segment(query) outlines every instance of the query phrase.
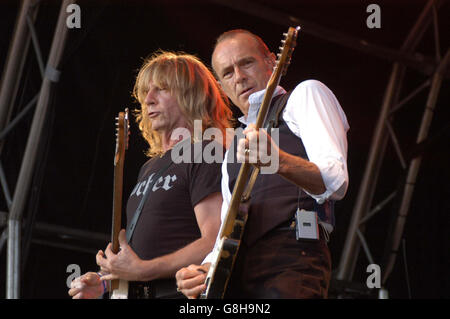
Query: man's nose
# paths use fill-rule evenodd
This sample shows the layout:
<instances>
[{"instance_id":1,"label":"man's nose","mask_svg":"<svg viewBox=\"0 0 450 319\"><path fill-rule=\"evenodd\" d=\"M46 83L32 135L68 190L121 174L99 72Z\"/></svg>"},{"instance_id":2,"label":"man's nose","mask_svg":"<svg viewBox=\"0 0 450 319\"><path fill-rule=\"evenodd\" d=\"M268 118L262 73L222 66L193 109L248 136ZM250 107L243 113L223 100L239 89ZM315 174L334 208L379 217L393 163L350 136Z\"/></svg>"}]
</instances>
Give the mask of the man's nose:
<instances>
[{"instance_id":1,"label":"man's nose","mask_svg":"<svg viewBox=\"0 0 450 319\"><path fill-rule=\"evenodd\" d=\"M153 93L152 90L149 90L147 93L147 94L144 100L144 103L148 106L155 104L155 98Z\"/></svg>"},{"instance_id":2,"label":"man's nose","mask_svg":"<svg viewBox=\"0 0 450 319\"><path fill-rule=\"evenodd\" d=\"M235 68L235 73L236 81L237 83L241 83L245 81L247 78L246 72L242 70L242 69L237 66Z\"/></svg>"}]
</instances>

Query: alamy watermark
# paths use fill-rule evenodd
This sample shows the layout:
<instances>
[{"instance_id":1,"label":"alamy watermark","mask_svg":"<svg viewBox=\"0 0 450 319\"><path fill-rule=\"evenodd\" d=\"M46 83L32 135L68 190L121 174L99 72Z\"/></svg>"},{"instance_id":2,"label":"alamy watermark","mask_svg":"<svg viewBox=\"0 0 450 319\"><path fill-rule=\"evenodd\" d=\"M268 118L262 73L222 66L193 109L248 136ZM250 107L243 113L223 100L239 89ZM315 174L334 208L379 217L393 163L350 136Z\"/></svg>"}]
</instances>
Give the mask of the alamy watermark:
<instances>
[{"instance_id":1,"label":"alamy watermark","mask_svg":"<svg viewBox=\"0 0 450 319\"><path fill-rule=\"evenodd\" d=\"M178 143L173 148L171 154L171 159L175 164L182 163L189 163L193 161L195 163L223 163L224 151L222 145L218 143L211 143L207 145L202 149L202 143L194 143L194 154L191 154L191 145L184 143ZM272 147L265 147L269 142L266 134L260 132L258 140L250 140L248 148L250 154L257 154L258 156L249 157L249 163L254 164L258 161L263 165L260 169L261 174L273 174L277 172L279 167L279 157L277 152L273 151L269 151ZM217 128L208 128L202 133L202 120L194 120L193 138L191 132L186 128L176 128L171 135L171 139L178 140L181 136L183 140L188 139L192 139L196 142L214 139L218 141L225 141L221 130ZM237 141L245 138L244 129L240 128L227 128L226 131L227 136L237 136ZM279 144L279 128L273 128L270 133L272 141L277 145ZM229 154L234 154L237 150L237 146L234 142L230 144ZM228 156L227 163L234 163L234 156Z\"/></svg>"},{"instance_id":2,"label":"alamy watermark","mask_svg":"<svg viewBox=\"0 0 450 319\"><path fill-rule=\"evenodd\" d=\"M366 13L372 13L367 17L366 22L367 27L371 29L375 28L380 29L381 27L381 9L379 5L377 4L369 4L366 9Z\"/></svg>"},{"instance_id":3,"label":"alamy watermark","mask_svg":"<svg viewBox=\"0 0 450 319\"><path fill-rule=\"evenodd\" d=\"M67 266L66 271L68 273L72 273L67 277L66 282L66 284L68 288L71 288L71 284L73 280L81 276L81 269L79 265L75 264L71 264Z\"/></svg>"},{"instance_id":4,"label":"alamy watermark","mask_svg":"<svg viewBox=\"0 0 450 319\"><path fill-rule=\"evenodd\" d=\"M381 267L377 264L369 264L366 269L366 272L371 273L367 278L366 283L367 287L370 289L376 288L380 289L381 287Z\"/></svg>"},{"instance_id":5,"label":"alamy watermark","mask_svg":"<svg viewBox=\"0 0 450 319\"><path fill-rule=\"evenodd\" d=\"M79 5L75 4L71 4L66 7L66 11L67 13L71 13L66 19L66 26L70 29L77 28L81 28L81 9Z\"/></svg>"}]
</instances>

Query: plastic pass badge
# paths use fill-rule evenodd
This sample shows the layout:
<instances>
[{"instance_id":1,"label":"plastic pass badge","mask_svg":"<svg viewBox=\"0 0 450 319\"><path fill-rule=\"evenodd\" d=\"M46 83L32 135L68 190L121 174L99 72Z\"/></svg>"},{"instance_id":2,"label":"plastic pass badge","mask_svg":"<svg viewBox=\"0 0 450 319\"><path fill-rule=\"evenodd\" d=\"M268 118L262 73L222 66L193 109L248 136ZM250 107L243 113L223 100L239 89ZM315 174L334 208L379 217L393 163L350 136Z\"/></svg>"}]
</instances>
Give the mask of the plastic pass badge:
<instances>
[{"instance_id":1,"label":"plastic pass badge","mask_svg":"<svg viewBox=\"0 0 450 319\"><path fill-rule=\"evenodd\" d=\"M303 209L298 209L295 216L296 220L296 239L299 240L314 241L319 240L319 229L317 212L313 211L307 211Z\"/></svg>"}]
</instances>

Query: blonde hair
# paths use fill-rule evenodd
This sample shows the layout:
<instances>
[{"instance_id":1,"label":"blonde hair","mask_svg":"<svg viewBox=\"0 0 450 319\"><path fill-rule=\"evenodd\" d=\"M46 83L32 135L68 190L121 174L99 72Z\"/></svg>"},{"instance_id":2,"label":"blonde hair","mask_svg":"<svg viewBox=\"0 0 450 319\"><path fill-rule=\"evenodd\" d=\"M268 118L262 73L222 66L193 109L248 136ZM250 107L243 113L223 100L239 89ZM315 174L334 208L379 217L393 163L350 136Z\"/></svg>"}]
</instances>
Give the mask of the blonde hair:
<instances>
[{"instance_id":1,"label":"blonde hair","mask_svg":"<svg viewBox=\"0 0 450 319\"><path fill-rule=\"evenodd\" d=\"M143 136L149 145L147 153L150 157L163 154L161 143L161 138L158 132L152 130L151 121L146 110L145 99L149 89L150 82L156 86L167 89L176 99L185 118L192 135L195 120L202 120L202 132L206 129L212 127L218 128L226 137L225 130L229 125L232 113L228 105L228 99L211 72L197 57L183 52L169 52L160 50L145 60L137 76L133 91L133 95L141 105L140 109L135 110L136 120ZM225 141L217 141L223 143Z\"/></svg>"}]
</instances>

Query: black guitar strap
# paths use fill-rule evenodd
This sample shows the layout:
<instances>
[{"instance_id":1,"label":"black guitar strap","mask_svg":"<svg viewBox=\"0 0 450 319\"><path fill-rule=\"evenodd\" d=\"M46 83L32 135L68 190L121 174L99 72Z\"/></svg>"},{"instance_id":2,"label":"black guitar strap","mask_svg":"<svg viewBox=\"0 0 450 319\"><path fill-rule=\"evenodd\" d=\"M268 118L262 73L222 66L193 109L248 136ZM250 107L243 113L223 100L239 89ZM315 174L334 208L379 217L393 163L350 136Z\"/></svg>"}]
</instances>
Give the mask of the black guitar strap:
<instances>
[{"instance_id":1,"label":"black guitar strap","mask_svg":"<svg viewBox=\"0 0 450 319\"><path fill-rule=\"evenodd\" d=\"M127 225L126 233L127 243L130 243L131 239L142 210L145 203L151 190L156 182L169 167L174 163L171 159L167 164L162 167L155 175L154 180L147 188L146 186L146 190L137 208L129 225Z\"/></svg>"},{"instance_id":2,"label":"black guitar strap","mask_svg":"<svg viewBox=\"0 0 450 319\"><path fill-rule=\"evenodd\" d=\"M286 105L291 93L292 93L292 90L291 90L279 97L278 96L274 104L270 109L266 117L264 127L267 128L267 132L270 134L270 130L273 128L277 128L280 116Z\"/></svg>"}]
</instances>

